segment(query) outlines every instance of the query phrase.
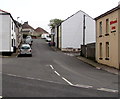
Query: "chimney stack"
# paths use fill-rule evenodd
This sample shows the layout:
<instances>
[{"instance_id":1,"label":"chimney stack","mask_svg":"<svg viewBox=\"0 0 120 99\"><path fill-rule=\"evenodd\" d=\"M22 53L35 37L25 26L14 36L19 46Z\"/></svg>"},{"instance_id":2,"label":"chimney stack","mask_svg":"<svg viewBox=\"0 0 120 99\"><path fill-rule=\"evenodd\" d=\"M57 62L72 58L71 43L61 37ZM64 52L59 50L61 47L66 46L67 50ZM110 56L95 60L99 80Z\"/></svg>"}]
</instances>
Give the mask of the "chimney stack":
<instances>
[{"instance_id":1,"label":"chimney stack","mask_svg":"<svg viewBox=\"0 0 120 99\"><path fill-rule=\"evenodd\" d=\"M28 20L27 22L24 22L24 24L28 24Z\"/></svg>"}]
</instances>

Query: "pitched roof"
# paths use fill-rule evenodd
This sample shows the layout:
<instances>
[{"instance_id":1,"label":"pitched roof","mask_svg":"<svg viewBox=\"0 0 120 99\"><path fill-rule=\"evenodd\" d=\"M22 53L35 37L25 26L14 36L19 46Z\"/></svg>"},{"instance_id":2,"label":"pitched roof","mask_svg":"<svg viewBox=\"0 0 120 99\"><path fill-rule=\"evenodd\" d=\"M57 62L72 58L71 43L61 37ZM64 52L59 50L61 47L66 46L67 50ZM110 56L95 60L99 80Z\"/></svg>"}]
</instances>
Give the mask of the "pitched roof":
<instances>
[{"instance_id":1,"label":"pitched roof","mask_svg":"<svg viewBox=\"0 0 120 99\"><path fill-rule=\"evenodd\" d=\"M39 27L35 29L36 32L40 32L49 33L47 31L40 27Z\"/></svg>"},{"instance_id":2,"label":"pitched roof","mask_svg":"<svg viewBox=\"0 0 120 99\"><path fill-rule=\"evenodd\" d=\"M113 12L119 9L120 9L120 5L118 5L118 6L110 10L99 16L94 19L97 20Z\"/></svg>"},{"instance_id":3,"label":"pitched roof","mask_svg":"<svg viewBox=\"0 0 120 99\"><path fill-rule=\"evenodd\" d=\"M0 15L9 15L15 24L17 28L18 26L17 21L15 21L10 13L6 11L0 9L1 12L4 12L2 13L0 13Z\"/></svg>"},{"instance_id":4,"label":"pitched roof","mask_svg":"<svg viewBox=\"0 0 120 99\"><path fill-rule=\"evenodd\" d=\"M0 9L1 12L8 13L8 12Z\"/></svg>"},{"instance_id":5,"label":"pitched roof","mask_svg":"<svg viewBox=\"0 0 120 99\"><path fill-rule=\"evenodd\" d=\"M36 30L34 28L27 23L26 22L22 25L22 29L31 29Z\"/></svg>"}]
</instances>

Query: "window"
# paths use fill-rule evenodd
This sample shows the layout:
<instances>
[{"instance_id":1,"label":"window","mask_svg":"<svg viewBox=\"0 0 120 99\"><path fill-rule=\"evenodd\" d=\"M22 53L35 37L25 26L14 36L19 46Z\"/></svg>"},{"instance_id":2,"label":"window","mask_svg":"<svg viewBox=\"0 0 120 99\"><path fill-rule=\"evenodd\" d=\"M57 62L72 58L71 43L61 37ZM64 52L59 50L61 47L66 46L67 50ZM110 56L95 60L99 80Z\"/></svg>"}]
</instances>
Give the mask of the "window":
<instances>
[{"instance_id":1,"label":"window","mask_svg":"<svg viewBox=\"0 0 120 99\"><path fill-rule=\"evenodd\" d=\"M12 38L12 48L14 45L14 40Z\"/></svg>"},{"instance_id":2,"label":"window","mask_svg":"<svg viewBox=\"0 0 120 99\"><path fill-rule=\"evenodd\" d=\"M106 60L109 60L109 42L106 42Z\"/></svg>"},{"instance_id":3,"label":"window","mask_svg":"<svg viewBox=\"0 0 120 99\"><path fill-rule=\"evenodd\" d=\"M12 23L12 31L13 29L13 21Z\"/></svg>"},{"instance_id":4,"label":"window","mask_svg":"<svg viewBox=\"0 0 120 99\"><path fill-rule=\"evenodd\" d=\"M102 57L102 44L101 42L99 46L100 50L99 48L100 52L99 50L100 54L100 58L99 58L101 61Z\"/></svg>"},{"instance_id":5,"label":"window","mask_svg":"<svg viewBox=\"0 0 120 99\"><path fill-rule=\"evenodd\" d=\"M99 37L102 37L102 20L99 24Z\"/></svg>"},{"instance_id":6,"label":"window","mask_svg":"<svg viewBox=\"0 0 120 99\"><path fill-rule=\"evenodd\" d=\"M106 32L105 36L108 36L109 34L109 19L106 19Z\"/></svg>"}]
</instances>

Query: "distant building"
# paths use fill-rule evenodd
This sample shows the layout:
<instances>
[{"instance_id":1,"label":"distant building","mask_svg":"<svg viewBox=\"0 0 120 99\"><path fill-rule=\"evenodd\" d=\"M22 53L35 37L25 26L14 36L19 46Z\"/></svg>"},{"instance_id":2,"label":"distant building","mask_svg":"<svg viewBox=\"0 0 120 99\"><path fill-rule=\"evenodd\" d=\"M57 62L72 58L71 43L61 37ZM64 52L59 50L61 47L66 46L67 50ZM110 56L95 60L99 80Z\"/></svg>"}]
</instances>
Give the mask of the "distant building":
<instances>
[{"instance_id":1,"label":"distant building","mask_svg":"<svg viewBox=\"0 0 120 99\"><path fill-rule=\"evenodd\" d=\"M120 5L118 5L118 6L101 15L96 18L95 17L96 23L96 59L98 63L105 64L112 67L119 69L120 67Z\"/></svg>"},{"instance_id":2,"label":"distant building","mask_svg":"<svg viewBox=\"0 0 120 99\"><path fill-rule=\"evenodd\" d=\"M36 36L41 36L43 34L48 34L48 32L43 29L44 28L39 27L35 29L34 34Z\"/></svg>"},{"instance_id":3,"label":"distant building","mask_svg":"<svg viewBox=\"0 0 120 99\"><path fill-rule=\"evenodd\" d=\"M28 35L33 35L33 34L35 30L33 27L28 24L28 22L24 22L24 24L22 26L22 33Z\"/></svg>"}]
</instances>

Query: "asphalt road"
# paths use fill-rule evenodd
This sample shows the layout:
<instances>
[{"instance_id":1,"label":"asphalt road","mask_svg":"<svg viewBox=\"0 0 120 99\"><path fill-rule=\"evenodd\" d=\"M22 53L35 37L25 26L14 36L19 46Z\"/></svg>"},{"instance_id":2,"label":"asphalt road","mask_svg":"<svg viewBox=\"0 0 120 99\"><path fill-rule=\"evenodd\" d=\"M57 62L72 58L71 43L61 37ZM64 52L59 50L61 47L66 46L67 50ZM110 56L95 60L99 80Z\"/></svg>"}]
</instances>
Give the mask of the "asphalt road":
<instances>
[{"instance_id":1,"label":"asphalt road","mask_svg":"<svg viewBox=\"0 0 120 99\"><path fill-rule=\"evenodd\" d=\"M116 75L106 72L107 71L98 70L91 66L79 60L75 57L72 57L67 55L62 52L58 51L54 51L53 49L49 47L45 41L40 39L36 39L33 43L32 48L33 57L21 57L3 58L2 61L2 79L3 85L2 92L4 97L117 97L118 95L118 75Z\"/></svg>"}]
</instances>

